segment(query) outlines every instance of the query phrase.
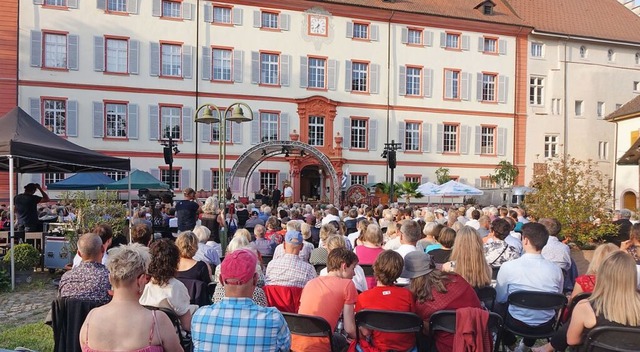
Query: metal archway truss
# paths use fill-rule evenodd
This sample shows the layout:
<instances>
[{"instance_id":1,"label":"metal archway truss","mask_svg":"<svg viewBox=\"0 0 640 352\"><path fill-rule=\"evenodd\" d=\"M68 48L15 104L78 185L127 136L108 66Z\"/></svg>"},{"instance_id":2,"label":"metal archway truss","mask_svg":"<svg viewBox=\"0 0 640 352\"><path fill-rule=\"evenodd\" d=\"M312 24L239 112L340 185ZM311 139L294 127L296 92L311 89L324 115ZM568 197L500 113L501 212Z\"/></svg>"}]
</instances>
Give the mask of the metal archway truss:
<instances>
[{"instance_id":1,"label":"metal archway truss","mask_svg":"<svg viewBox=\"0 0 640 352\"><path fill-rule=\"evenodd\" d=\"M331 180L331 188L333 195L333 202L339 202L339 197L340 183L336 172L331 162L327 156L308 144L297 141L267 141L254 146L241 155L234 164L227 179L227 186L231 185L236 177L243 177L242 190L242 195L247 197L250 177L260 164L272 156L284 154L282 148L286 147L290 152L294 150L303 150L308 155L317 159L328 173Z\"/></svg>"}]
</instances>

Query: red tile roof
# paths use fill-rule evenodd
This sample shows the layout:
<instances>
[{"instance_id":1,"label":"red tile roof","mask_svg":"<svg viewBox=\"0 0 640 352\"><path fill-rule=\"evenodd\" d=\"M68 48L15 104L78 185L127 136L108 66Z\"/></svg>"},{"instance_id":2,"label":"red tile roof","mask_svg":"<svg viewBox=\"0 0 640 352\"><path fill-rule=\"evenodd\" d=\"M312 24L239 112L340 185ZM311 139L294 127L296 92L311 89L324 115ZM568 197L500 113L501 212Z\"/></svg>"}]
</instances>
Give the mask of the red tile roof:
<instances>
[{"instance_id":1,"label":"red tile roof","mask_svg":"<svg viewBox=\"0 0 640 352\"><path fill-rule=\"evenodd\" d=\"M625 117L629 115L633 115L637 116L640 115L640 96L636 96L636 97L624 104L624 105L610 114L604 119L611 121L616 120L621 117Z\"/></svg>"}]
</instances>

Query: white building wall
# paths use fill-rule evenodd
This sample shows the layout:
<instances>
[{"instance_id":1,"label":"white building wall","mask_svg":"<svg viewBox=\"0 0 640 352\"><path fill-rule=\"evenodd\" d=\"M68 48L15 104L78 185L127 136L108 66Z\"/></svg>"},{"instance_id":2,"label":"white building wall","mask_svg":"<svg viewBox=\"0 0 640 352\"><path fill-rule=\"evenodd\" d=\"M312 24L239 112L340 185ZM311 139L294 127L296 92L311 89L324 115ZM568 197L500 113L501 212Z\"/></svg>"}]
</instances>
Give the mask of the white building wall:
<instances>
[{"instance_id":1,"label":"white building wall","mask_svg":"<svg viewBox=\"0 0 640 352\"><path fill-rule=\"evenodd\" d=\"M616 165L614 204L617 209L624 209L624 201L623 197L626 192L632 192L636 194L636 199L640 198L640 194L639 165ZM634 141L632 141L632 134L635 130L636 133L640 132L640 117L636 117L616 122L618 135L615 153L615 161L619 160L631 147Z\"/></svg>"}]
</instances>

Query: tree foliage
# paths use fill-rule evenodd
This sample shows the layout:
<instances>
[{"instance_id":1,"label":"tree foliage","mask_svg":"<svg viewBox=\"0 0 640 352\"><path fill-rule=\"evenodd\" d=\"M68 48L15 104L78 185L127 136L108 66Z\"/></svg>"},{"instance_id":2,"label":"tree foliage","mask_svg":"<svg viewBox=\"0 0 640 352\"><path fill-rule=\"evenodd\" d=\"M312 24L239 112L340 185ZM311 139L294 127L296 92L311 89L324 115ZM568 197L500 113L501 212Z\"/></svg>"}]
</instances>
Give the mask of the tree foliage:
<instances>
[{"instance_id":1,"label":"tree foliage","mask_svg":"<svg viewBox=\"0 0 640 352\"><path fill-rule=\"evenodd\" d=\"M396 193L400 196L404 196L406 205L410 205L410 198L416 198L418 199L423 197L422 193L417 190L420 184L416 182L405 181L401 182L395 184Z\"/></svg>"},{"instance_id":2,"label":"tree foliage","mask_svg":"<svg viewBox=\"0 0 640 352\"><path fill-rule=\"evenodd\" d=\"M494 170L495 174L490 174L489 176L492 182L494 182L501 188L506 187L513 185L517 177L518 177L519 171L512 163L506 160L504 160L499 162L497 166Z\"/></svg>"},{"instance_id":3,"label":"tree foliage","mask_svg":"<svg viewBox=\"0 0 640 352\"><path fill-rule=\"evenodd\" d=\"M565 160L562 156L547 161L546 166L542 171L535 175L530 185L537 190L526 196L525 203L528 213L537 218L550 217L558 219L562 225L561 235L581 244L586 244L599 240L605 235L616 231L616 226L612 224L604 212L604 208L609 204L610 194L606 175L599 171L596 163L591 160L584 161L569 157ZM600 219L601 223L597 225L593 220Z\"/></svg>"},{"instance_id":4,"label":"tree foliage","mask_svg":"<svg viewBox=\"0 0 640 352\"><path fill-rule=\"evenodd\" d=\"M435 172L437 183L440 185L450 181L450 171L448 168L440 167Z\"/></svg>"}]
</instances>

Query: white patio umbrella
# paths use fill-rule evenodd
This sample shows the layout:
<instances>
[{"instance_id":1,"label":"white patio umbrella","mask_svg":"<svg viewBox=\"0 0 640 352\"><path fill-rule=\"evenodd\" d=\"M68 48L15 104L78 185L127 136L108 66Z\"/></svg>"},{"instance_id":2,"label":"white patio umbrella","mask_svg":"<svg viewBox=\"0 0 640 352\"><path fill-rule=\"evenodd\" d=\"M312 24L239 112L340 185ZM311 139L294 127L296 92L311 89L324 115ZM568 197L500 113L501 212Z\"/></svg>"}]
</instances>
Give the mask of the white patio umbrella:
<instances>
[{"instance_id":1,"label":"white patio umbrella","mask_svg":"<svg viewBox=\"0 0 640 352\"><path fill-rule=\"evenodd\" d=\"M435 191L435 195L446 196L464 196L481 195L485 192L474 187L452 180L439 186Z\"/></svg>"}]
</instances>

